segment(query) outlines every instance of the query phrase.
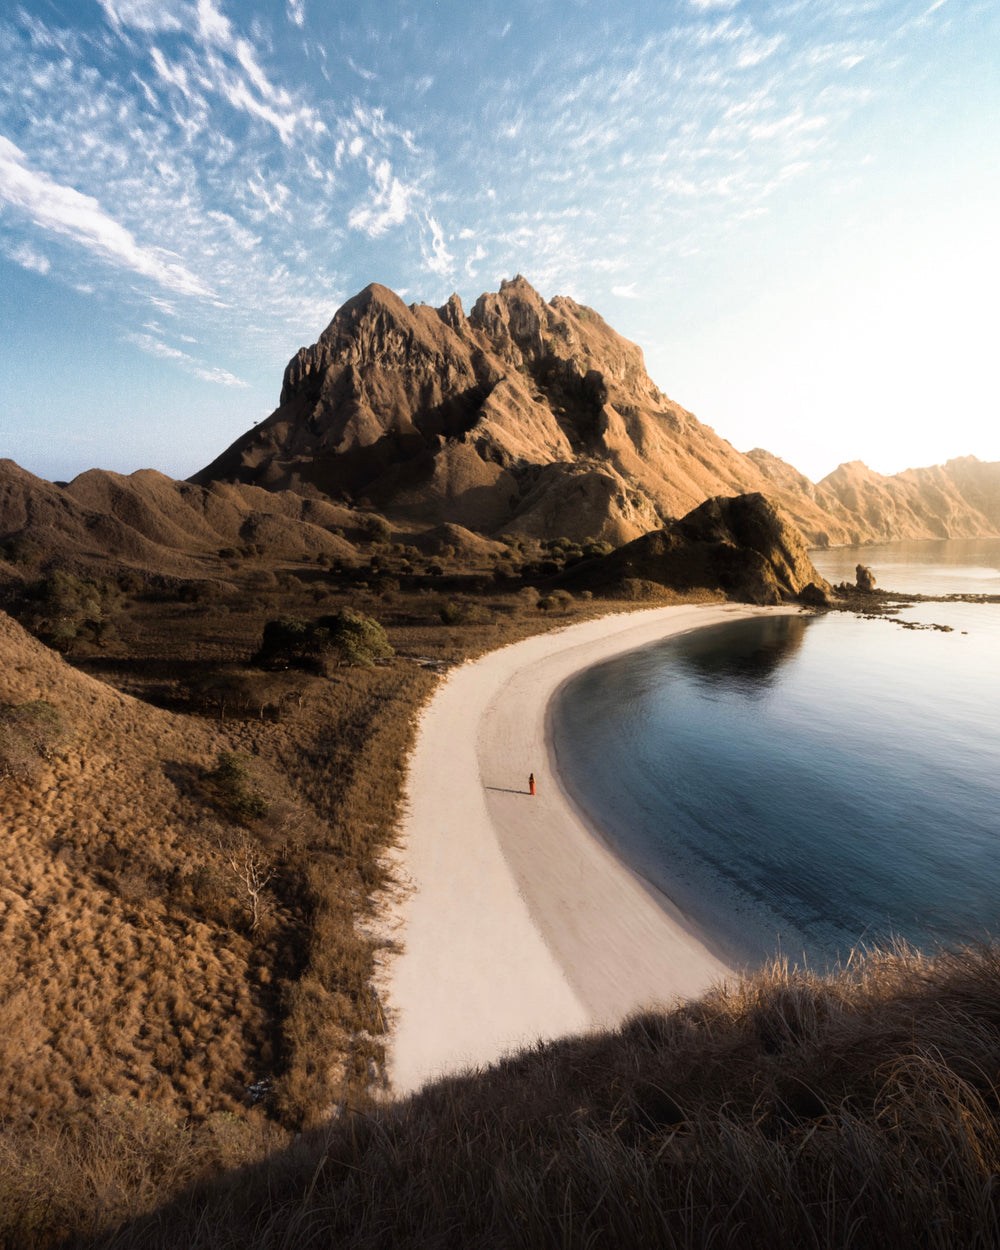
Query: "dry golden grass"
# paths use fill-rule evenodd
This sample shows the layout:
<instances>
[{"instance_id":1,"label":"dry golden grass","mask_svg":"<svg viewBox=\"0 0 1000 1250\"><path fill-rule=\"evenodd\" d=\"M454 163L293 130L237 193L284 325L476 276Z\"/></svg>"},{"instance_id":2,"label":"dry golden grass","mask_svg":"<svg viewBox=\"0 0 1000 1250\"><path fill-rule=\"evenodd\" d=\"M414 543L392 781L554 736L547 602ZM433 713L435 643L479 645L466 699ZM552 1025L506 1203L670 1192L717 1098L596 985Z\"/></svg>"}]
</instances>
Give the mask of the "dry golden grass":
<instances>
[{"instance_id":1,"label":"dry golden grass","mask_svg":"<svg viewBox=\"0 0 1000 1250\"><path fill-rule=\"evenodd\" d=\"M0 1113L7 1122L79 1113L105 1093L118 1093L181 1115L242 1108L246 1091L267 1065L266 1017L245 939L217 925L206 924L174 905L168 883L205 852L191 842L189 831L201 815L197 803L171 780L171 768L199 769L219 743L215 728L145 707L77 673L5 620L0 625L5 661L0 700L12 704L43 696L58 706L75 731L68 744L27 785L7 780L0 795L5 828L0 847L0 986L4 1017L13 1020L2 1041L10 1060L0 1092ZM183 1071L195 1065L198 1079Z\"/></svg>"},{"instance_id":2,"label":"dry golden grass","mask_svg":"<svg viewBox=\"0 0 1000 1250\"><path fill-rule=\"evenodd\" d=\"M263 1163L219 1176L207 1137L170 1130L151 1142L135 1111L116 1109L109 1121L86 1130L89 1156L51 1162L68 1187L59 1197L60 1230L78 1232L68 1244L98 1244L120 1250L309 1248L610 1246L698 1248L814 1247L818 1250L900 1246L950 1250L1000 1245L1000 948L987 946L926 958L906 949L872 954L826 979L777 964L670 1013L640 1015L616 1032L547 1044L470 1077L446 1079L404 1102L353 1113L273 1153ZM24 1168L9 1178L0 1158L0 1182L18 1210L30 1210ZM149 1174L131 1171L112 1133L149 1150ZM150 1188L160 1182L177 1199L148 1215Z\"/></svg>"},{"instance_id":3,"label":"dry golden grass","mask_svg":"<svg viewBox=\"0 0 1000 1250\"><path fill-rule=\"evenodd\" d=\"M494 592L490 567L470 573L443 560L448 572L425 587L374 589L356 575L303 565L297 577L262 563L241 569L249 588L242 594L209 585L131 592L116 599L116 636L69 664L0 617L0 708L42 699L57 710L69 733L49 759L34 759L32 776L0 780L0 968L0 996L12 1024L3 1044L11 1059L0 1095L0 1117L36 1120L85 1113L106 1093L131 1097L180 1117L246 1110L249 1089L267 1090L269 1111L291 1128L315 1122L382 1079L382 1010L371 984L375 944L365 926L385 882L381 856L392 839L414 716L438 680L432 669L565 621L581 608L568 602L546 615L515 594ZM265 673L246 669L266 620L284 610L317 615L347 603L385 619L400 658L375 670L339 669L327 681L300 673ZM266 856L269 876L259 926L251 933L251 903L226 853L236 823ZM226 752L236 752L249 770L246 788L268 812L254 819L217 780L217 764ZM445 625L440 607L471 590L477 595L463 621ZM383 568L392 571L388 548L373 544Z\"/></svg>"}]
</instances>

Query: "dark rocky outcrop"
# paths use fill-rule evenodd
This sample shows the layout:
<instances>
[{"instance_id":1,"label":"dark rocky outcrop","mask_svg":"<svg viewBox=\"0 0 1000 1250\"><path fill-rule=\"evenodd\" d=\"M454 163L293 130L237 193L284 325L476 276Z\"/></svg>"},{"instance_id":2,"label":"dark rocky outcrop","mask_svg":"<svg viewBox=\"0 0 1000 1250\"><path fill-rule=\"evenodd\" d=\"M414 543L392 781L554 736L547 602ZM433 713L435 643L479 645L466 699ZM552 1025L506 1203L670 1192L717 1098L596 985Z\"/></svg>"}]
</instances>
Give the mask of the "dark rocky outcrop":
<instances>
[{"instance_id":1,"label":"dark rocky outcrop","mask_svg":"<svg viewBox=\"0 0 1000 1250\"><path fill-rule=\"evenodd\" d=\"M681 519L644 536L606 556L575 567L560 580L564 588L635 598L663 588L685 595L703 591L736 601L765 605L797 600L815 607L825 604L831 588L813 567L800 534L789 518L764 495L757 493L735 497L713 497Z\"/></svg>"},{"instance_id":2,"label":"dark rocky outcrop","mask_svg":"<svg viewBox=\"0 0 1000 1250\"><path fill-rule=\"evenodd\" d=\"M876 585L876 579L870 567L866 566L862 563L858 563L855 570L856 580L856 590L863 592L870 592L874 590Z\"/></svg>"}]
</instances>

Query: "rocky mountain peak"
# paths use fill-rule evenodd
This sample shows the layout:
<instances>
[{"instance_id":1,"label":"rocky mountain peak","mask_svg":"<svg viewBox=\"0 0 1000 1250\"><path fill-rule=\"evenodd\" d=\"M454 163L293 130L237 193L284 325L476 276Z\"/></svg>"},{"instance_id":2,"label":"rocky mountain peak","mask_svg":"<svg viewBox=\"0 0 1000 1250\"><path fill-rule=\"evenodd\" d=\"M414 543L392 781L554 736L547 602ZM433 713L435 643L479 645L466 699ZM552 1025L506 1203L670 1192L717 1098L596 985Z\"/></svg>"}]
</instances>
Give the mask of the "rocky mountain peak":
<instances>
[{"instance_id":1,"label":"rocky mountain peak","mask_svg":"<svg viewBox=\"0 0 1000 1250\"><path fill-rule=\"evenodd\" d=\"M461 300L457 293L453 293L444 305L438 309L438 315L445 324L461 335L468 327L468 323Z\"/></svg>"},{"instance_id":2,"label":"rocky mountain peak","mask_svg":"<svg viewBox=\"0 0 1000 1250\"><path fill-rule=\"evenodd\" d=\"M538 360L544 353L544 331L548 328L551 310L539 294L521 275L510 281L502 281L499 293L485 293L478 298L470 314L470 322L491 340L502 355L514 359L518 365L525 360Z\"/></svg>"},{"instance_id":3,"label":"rocky mountain peak","mask_svg":"<svg viewBox=\"0 0 1000 1250\"><path fill-rule=\"evenodd\" d=\"M596 311L564 295L547 302L521 274L479 297L467 315L456 293L442 307L406 303L387 287L373 282L343 305L313 345L299 350L285 369L279 407L191 480L241 482L355 503L365 499L402 524L457 524L479 532L518 531L538 537L599 538L622 543L694 508L709 496L767 493L776 497L815 545L891 538L993 533L1000 529L1000 510L994 467L955 461L954 467L883 478L859 463L846 463L816 487L789 465L763 451L743 454L658 390L646 372L642 351L607 324Z\"/></svg>"}]
</instances>

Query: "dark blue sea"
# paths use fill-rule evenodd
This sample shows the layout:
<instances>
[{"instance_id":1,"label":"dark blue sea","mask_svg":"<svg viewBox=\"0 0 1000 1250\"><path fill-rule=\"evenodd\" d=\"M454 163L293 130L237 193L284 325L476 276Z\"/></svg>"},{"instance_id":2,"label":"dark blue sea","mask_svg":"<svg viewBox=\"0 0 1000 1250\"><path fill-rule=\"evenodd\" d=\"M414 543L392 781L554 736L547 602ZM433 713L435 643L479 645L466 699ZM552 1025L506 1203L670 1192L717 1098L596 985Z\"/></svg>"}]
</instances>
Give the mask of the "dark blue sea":
<instances>
[{"instance_id":1,"label":"dark blue sea","mask_svg":"<svg viewBox=\"0 0 1000 1250\"><path fill-rule=\"evenodd\" d=\"M899 619L952 626L952 632L903 629L899 624L836 612L734 621L618 656L579 675L565 687L553 708L554 745L563 779L622 857L671 898L709 937L717 952L738 966L754 966L777 953L821 971L861 948L899 936L924 949L1000 934L1000 604L918 603L902 612ZM906 592L1000 594L1000 540L959 540L812 552L816 567L831 581L851 580L859 560L872 568L880 586Z\"/></svg>"}]
</instances>

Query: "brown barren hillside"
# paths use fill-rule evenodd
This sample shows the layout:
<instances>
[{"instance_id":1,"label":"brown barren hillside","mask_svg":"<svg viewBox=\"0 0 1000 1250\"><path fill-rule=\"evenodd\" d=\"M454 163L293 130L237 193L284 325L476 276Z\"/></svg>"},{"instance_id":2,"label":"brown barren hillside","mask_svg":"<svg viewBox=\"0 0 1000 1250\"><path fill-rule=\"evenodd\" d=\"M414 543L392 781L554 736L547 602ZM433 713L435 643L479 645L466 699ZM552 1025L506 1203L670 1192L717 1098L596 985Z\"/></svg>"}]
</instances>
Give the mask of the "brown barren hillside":
<instances>
[{"instance_id":1,"label":"brown barren hillside","mask_svg":"<svg viewBox=\"0 0 1000 1250\"><path fill-rule=\"evenodd\" d=\"M456 295L441 309L406 304L385 288L373 284L343 306L315 345L298 353L286 369L279 409L199 474L196 482L226 479L371 502L395 519L421 525L451 521L487 532L507 530L538 537L603 538L618 544L657 527L663 517L682 514L711 494L737 494L766 485L756 466L657 389L648 377L640 349L617 334L592 310L560 296L548 304L520 276L495 293L481 296L467 318Z\"/></svg>"},{"instance_id":2,"label":"brown barren hillside","mask_svg":"<svg viewBox=\"0 0 1000 1250\"><path fill-rule=\"evenodd\" d=\"M192 891L218 867L197 848L197 829L210 815L181 779L200 773L222 745L214 726L150 708L75 670L0 613L0 705L6 710L44 705L61 730L53 748L37 758L28 778L9 774L0 779L5 823L0 848L0 992L4 1025L0 1033L0 1118L7 1120L81 1111L111 1093L187 1114L239 1109L251 1084L275 1062L263 982L252 945L181 904L185 881Z\"/></svg>"},{"instance_id":3,"label":"brown barren hillside","mask_svg":"<svg viewBox=\"0 0 1000 1250\"><path fill-rule=\"evenodd\" d=\"M313 595L272 585L236 604L146 598L123 609L122 627L89 663L92 671L179 710L155 706L80 671L0 612L0 1005L5 1025L0 1042L0 1118L9 1124L46 1123L54 1133L70 1118L100 1115L108 1097L154 1108L171 1121L251 1114L258 1103L271 1120L291 1128L324 1116L335 1101L379 1078L383 1022L370 979L379 944L362 927L386 875L379 862L392 830L414 713L433 683L425 668L405 661L378 668L344 668L328 678L309 672L248 667L266 619L286 608L315 609Z\"/></svg>"},{"instance_id":4,"label":"brown barren hillside","mask_svg":"<svg viewBox=\"0 0 1000 1250\"><path fill-rule=\"evenodd\" d=\"M943 538L976 537L996 533L1000 518L1000 464L985 464L970 456L927 468L907 470L890 478L879 476L858 460L840 466L817 485L817 497L831 514L843 516L845 525L856 526L864 541L894 541L901 538Z\"/></svg>"},{"instance_id":5,"label":"brown barren hillside","mask_svg":"<svg viewBox=\"0 0 1000 1250\"><path fill-rule=\"evenodd\" d=\"M54 558L86 567L109 560L119 566L173 576L192 577L218 575L220 551L234 556L267 549L270 558L344 558L354 551L343 535L357 529L364 519L327 501L240 485L216 483L206 488L179 482L153 470L142 470L126 476L94 468L62 486L36 477L9 460L0 460L0 538L21 565Z\"/></svg>"},{"instance_id":6,"label":"brown barren hillside","mask_svg":"<svg viewBox=\"0 0 1000 1250\"><path fill-rule=\"evenodd\" d=\"M286 369L278 408L186 483L148 469L125 476L94 468L65 485L43 481L8 460L0 461L0 544L21 565L45 554L91 568L96 561L178 577L216 577L215 556L266 552L271 559L350 559L352 543L368 535L376 508L403 534L427 533L446 523L490 537L608 541L617 546L661 527L712 497L759 493L775 499L814 547L923 538L990 536L1000 533L1000 465L966 457L888 477L850 461L816 484L771 453L757 448L744 455L659 390L646 373L641 350L610 328L595 311L562 296L547 302L520 276L479 299L467 317L456 295L440 308L405 304L387 288L373 284L342 306L314 346L300 349Z\"/></svg>"}]
</instances>

